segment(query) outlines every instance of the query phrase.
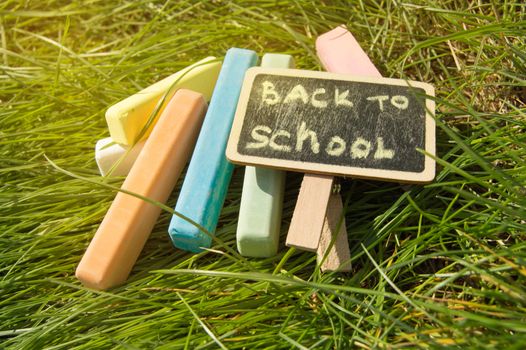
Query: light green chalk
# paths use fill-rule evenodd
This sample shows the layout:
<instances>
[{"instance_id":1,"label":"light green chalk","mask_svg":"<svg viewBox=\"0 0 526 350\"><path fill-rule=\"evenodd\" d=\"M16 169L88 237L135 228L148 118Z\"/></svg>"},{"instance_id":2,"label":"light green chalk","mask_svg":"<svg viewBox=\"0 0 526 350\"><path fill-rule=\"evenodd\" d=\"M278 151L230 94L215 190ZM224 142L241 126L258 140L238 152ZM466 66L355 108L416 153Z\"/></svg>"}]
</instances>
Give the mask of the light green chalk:
<instances>
[{"instance_id":1,"label":"light green chalk","mask_svg":"<svg viewBox=\"0 0 526 350\"><path fill-rule=\"evenodd\" d=\"M239 215L236 237L238 250L241 255L251 257L271 257L277 253L279 240L285 180L285 172L268 168L246 166ZM279 54L265 54L262 59L261 67L272 68L294 68L294 62L292 56Z\"/></svg>"}]
</instances>

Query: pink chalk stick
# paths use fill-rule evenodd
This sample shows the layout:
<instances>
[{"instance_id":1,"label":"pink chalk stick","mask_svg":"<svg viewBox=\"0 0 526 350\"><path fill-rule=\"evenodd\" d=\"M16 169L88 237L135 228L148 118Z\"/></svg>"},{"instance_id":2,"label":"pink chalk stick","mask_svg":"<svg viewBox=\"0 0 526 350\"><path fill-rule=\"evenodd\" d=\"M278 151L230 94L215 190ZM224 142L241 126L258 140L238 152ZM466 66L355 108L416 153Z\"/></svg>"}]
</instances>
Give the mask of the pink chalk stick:
<instances>
[{"instance_id":1,"label":"pink chalk stick","mask_svg":"<svg viewBox=\"0 0 526 350\"><path fill-rule=\"evenodd\" d=\"M382 77L377 69L351 33L344 26L340 26L318 37L316 41L316 48L317 54L324 68L329 72L362 76ZM323 230L316 226L314 229L317 235L321 230L321 237L317 252L317 261L322 263L320 267L322 271L350 271L349 261L350 257L350 251L347 238L347 230L345 226L345 220L338 224L343 211L341 198L339 194L333 194L328 202L321 204L328 209L324 217ZM332 186L332 181L314 181L314 175L306 174L300 191L300 195L309 191L308 186L315 186L321 191L321 187L327 187L326 190L330 190ZM298 220L298 215L307 209L297 206L291 224ZM328 252L329 244L336 234L338 238ZM339 224L341 226L338 232L336 231Z\"/></svg>"},{"instance_id":2,"label":"pink chalk stick","mask_svg":"<svg viewBox=\"0 0 526 350\"><path fill-rule=\"evenodd\" d=\"M362 76L381 77L381 73L377 69L371 61L368 56L351 33L344 27L344 26L340 26L318 37L316 41L316 48L317 54L324 68L329 72Z\"/></svg>"}]
</instances>

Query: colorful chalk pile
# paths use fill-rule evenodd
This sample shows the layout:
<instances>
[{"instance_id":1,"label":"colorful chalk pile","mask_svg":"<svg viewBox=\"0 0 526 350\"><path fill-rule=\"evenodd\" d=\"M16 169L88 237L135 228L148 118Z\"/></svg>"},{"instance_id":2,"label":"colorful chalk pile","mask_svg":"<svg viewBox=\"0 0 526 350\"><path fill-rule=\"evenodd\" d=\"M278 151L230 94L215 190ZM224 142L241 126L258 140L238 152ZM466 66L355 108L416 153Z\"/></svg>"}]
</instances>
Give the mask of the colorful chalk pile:
<instances>
[{"instance_id":1,"label":"colorful chalk pile","mask_svg":"<svg viewBox=\"0 0 526 350\"><path fill-rule=\"evenodd\" d=\"M433 155L435 145L432 100L425 97L434 93L428 84L383 78L349 32L342 26L317 38L316 49L320 60L329 73L295 70L293 57L281 54L264 54L259 68L255 68L258 58L254 51L236 48L228 49L223 60L207 57L115 104L107 110L106 117L110 136L98 141L95 147L95 158L102 176L127 176L77 268L76 276L86 287L103 290L123 284L127 279L160 214L160 204L165 204L187 163L188 167L169 227L168 234L176 248L196 253L211 247L235 163L246 165L236 236L238 253L247 257L270 257L278 254L286 170L306 172L304 179L287 238L287 245L317 253L321 271L349 271L350 252L341 196L333 188L333 176L344 174L389 181L428 182L434 177L434 163L431 157L414 155L418 147ZM401 120L400 127L415 124L410 138L398 142L382 132L393 125L393 120ZM326 138L327 131L342 134ZM316 122L321 125L322 131L314 128ZM349 159L342 163L344 155Z\"/></svg>"}]
</instances>

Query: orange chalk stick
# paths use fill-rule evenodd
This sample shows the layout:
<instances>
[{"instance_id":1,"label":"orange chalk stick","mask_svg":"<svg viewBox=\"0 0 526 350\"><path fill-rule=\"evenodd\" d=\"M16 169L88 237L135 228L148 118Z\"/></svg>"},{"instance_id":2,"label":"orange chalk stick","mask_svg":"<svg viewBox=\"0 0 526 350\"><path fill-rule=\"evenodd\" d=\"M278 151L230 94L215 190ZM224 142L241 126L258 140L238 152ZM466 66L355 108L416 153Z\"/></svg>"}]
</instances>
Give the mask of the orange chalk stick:
<instances>
[{"instance_id":1,"label":"orange chalk stick","mask_svg":"<svg viewBox=\"0 0 526 350\"><path fill-rule=\"evenodd\" d=\"M130 171L121 188L159 202L165 203L174 187L194 147L206 110L206 101L200 93L182 89L177 91L165 108L139 156ZM76 276L86 287L102 290L117 286L125 282L134 265L160 214L160 208L139 198L119 191L115 198L76 270Z\"/></svg>"}]
</instances>

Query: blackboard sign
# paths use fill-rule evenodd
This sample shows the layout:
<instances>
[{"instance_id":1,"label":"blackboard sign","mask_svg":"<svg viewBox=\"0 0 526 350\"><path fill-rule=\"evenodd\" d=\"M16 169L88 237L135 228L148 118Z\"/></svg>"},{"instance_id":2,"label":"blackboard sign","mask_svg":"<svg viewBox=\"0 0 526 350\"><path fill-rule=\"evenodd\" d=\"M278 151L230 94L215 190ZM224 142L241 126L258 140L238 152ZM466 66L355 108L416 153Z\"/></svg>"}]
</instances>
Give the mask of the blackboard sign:
<instances>
[{"instance_id":1,"label":"blackboard sign","mask_svg":"<svg viewBox=\"0 0 526 350\"><path fill-rule=\"evenodd\" d=\"M433 86L424 83L394 79L354 77L347 75L291 69L257 68L248 69L241 93L227 149L227 158L235 163L274 167L297 171L411 182L428 182L434 178L435 164L432 158L423 154L418 148L434 156L435 147L434 101L427 97L434 95Z\"/></svg>"}]
</instances>

